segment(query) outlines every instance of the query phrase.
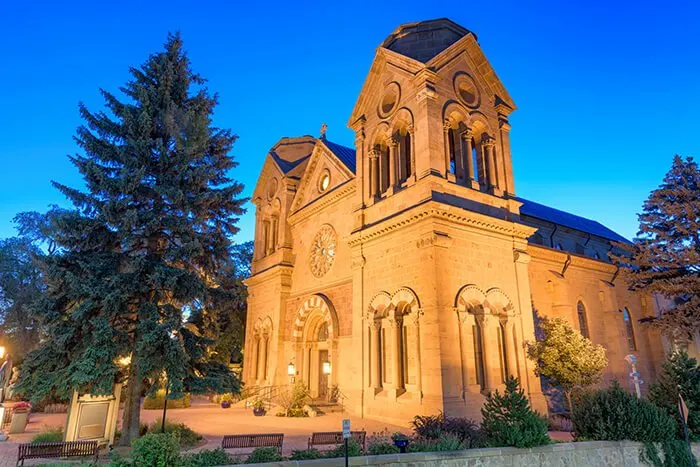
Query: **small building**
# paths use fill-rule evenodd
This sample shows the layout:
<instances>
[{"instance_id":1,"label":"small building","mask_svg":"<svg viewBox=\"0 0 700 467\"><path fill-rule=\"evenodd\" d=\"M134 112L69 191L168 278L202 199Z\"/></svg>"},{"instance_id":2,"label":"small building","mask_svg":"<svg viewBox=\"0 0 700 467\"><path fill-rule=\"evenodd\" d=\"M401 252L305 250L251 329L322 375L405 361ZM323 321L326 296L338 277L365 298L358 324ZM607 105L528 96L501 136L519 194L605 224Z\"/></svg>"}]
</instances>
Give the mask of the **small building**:
<instances>
[{"instance_id":1,"label":"small building","mask_svg":"<svg viewBox=\"0 0 700 467\"><path fill-rule=\"evenodd\" d=\"M604 380L629 381L626 354L636 354L642 379L653 382L664 355L661 337L638 322L656 314L655 302L648 296L631 293L618 278L617 268L607 259L612 243L626 240L601 224L518 197L512 167L508 117L517 107L484 55L474 33L446 19L401 25L381 44L348 122L355 135L355 148L345 147L322 136L283 137L268 153L252 199L256 207L255 249L249 291L243 379L247 387L284 386L293 378L308 385L314 398L342 397L345 408L360 416L402 424L416 415L438 413L479 419L485 393L504 386L506 375L518 376L535 409L547 412L547 400L525 352L525 342L535 340L535 315L563 317L590 340L605 347L610 362Z\"/></svg>"}]
</instances>

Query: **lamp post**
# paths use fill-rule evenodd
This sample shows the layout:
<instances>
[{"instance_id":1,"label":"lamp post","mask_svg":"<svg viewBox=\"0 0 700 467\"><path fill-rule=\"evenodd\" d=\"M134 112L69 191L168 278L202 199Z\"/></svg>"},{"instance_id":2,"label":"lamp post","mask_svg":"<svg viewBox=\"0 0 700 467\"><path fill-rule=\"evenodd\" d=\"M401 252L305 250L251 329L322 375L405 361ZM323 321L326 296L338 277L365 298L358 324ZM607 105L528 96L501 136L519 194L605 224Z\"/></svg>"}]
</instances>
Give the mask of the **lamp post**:
<instances>
[{"instance_id":1,"label":"lamp post","mask_svg":"<svg viewBox=\"0 0 700 467\"><path fill-rule=\"evenodd\" d=\"M640 375L636 368L637 358L634 354L630 354L625 357L625 359L631 367L631 371L629 375L635 388L637 398L641 398L641 393L640 386L644 381L640 377Z\"/></svg>"},{"instance_id":2,"label":"lamp post","mask_svg":"<svg viewBox=\"0 0 700 467\"><path fill-rule=\"evenodd\" d=\"M287 368L287 372L290 384L295 382L296 369L294 364L291 360Z\"/></svg>"}]
</instances>

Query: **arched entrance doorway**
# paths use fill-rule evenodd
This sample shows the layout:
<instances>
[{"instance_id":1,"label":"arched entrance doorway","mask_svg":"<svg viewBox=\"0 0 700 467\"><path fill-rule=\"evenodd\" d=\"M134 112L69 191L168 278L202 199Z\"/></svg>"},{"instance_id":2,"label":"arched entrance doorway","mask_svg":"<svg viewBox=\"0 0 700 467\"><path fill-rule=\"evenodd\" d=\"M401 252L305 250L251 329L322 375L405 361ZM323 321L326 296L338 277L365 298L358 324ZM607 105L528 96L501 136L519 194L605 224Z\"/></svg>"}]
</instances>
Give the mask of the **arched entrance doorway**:
<instances>
[{"instance_id":1,"label":"arched entrance doorway","mask_svg":"<svg viewBox=\"0 0 700 467\"><path fill-rule=\"evenodd\" d=\"M337 379L333 371L337 368L337 315L329 300L323 295L317 294L308 298L300 308L297 314L294 333L296 349L296 359L301 365L299 372L300 379L308 386L312 399L327 400Z\"/></svg>"}]
</instances>

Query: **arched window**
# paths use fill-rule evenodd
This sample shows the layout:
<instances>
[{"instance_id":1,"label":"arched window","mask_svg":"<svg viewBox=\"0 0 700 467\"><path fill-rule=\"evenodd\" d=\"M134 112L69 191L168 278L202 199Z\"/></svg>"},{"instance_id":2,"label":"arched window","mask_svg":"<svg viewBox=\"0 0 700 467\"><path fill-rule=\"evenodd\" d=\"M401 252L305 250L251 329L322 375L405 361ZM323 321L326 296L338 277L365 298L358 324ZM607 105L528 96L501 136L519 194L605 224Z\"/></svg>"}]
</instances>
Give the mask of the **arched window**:
<instances>
[{"instance_id":1,"label":"arched window","mask_svg":"<svg viewBox=\"0 0 700 467\"><path fill-rule=\"evenodd\" d=\"M253 376L253 380L257 380L259 376L258 371L259 367L260 353L260 337L256 335L254 338L254 343L253 348L254 353L253 372L252 370Z\"/></svg>"},{"instance_id":2,"label":"arched window","mask_svg":"<svg viewBox=\"0 0 700 467\"><path fill-rule=\"evenodd\" d=\"M456 152L457 154L456 145L457 140L456 138L454 129L450 129L448 132L449 158L449 165L448 170L451 174L456 175Z\"/></svg>"},{"instance_id":3,"label":"arched window","mask_svg":"<svg viewBox=\"0 0 700 467\"><path fill-rule=\"evenodd\" d=\"M584 304L580 300L577 304L577 312L580 332L585 338L590 338L587 322L586 311Z\"/></svg>"},{"instance_id":4,"label":"arched window","mask_svg":"<svg viewBox=\"0 0 700 467\"><path fill-rule=\"evenodd\" d=\"M270 235L271 233L269 220L263 220L262 226L263 228L263 256L267 256L270 252Z\"/></svg>"},{"instance_id":5,"label":"arched window","mask_svg":"<svg viewBox=\"0 0 700 467\"><path fill-rule=\"evenodd\" d=\"M389 167L390 169L390 158L389 149L387 145L382 145L378 147L379 153L379 176L380 194L385 192L388 190L390 182Z\"/></svg>"},{"instance_id":6,"label":"arched window","mask_svg":"<svg viewBox=\"0 0 700 467\"><path fill-rule=\"evenodd\" d=\"M411 151L411 144L412 144L410 132L406 130L399 131L399 142L397 147L398 159L399 181L399 185L407 181L413 174Z\"/></svg>"},{"instance_id":7,"label":"arched window","mask_svg":"<svg viewBox=\"0 0 700 467\"><path fill-rule=\"evenodd\" d=\"M625 326L628 348L631 351L637 351L636 343L633 326L630 314L626 306L623 310L623 318Z\"/></svg>"},{"instance_id":8,"label":"arched window","mask_svg":"<svg viewBox=\"0 0 700 467\"><path fill-rule=\"evenodd\" d=\"M326 321L319 326L317 340L319 342L324 342L328 340L328 325Z\"/></svg>"}]
</instances>

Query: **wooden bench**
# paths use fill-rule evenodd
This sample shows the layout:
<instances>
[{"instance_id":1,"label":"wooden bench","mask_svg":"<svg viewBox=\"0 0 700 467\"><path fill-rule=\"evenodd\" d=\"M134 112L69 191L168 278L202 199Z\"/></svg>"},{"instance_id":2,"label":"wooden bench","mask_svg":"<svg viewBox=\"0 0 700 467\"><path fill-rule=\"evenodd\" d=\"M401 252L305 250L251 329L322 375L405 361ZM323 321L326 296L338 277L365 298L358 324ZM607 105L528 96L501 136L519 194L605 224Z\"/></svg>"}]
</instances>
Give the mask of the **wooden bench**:
<instances>
[{"instance_id":1,"label":"wooden bench","mask_svg":"<svg viewBox=\"0 0 700 467\"><path fill-rule=\"evenodd\" d=\"M278 433L272 434L254 434L228 435L224 436L222 442L222 449L240 449L247 448L270 447L276 447L281 454L283 443L284 434Z\"/></svg>"},{"instance_id":2,"label":"wooden bench","mask_svg":"<svg viewBox=\"0 0 700 467\"><path fill-rule=\"evenodd\" d=\"M325 446L332 445L337 446L343 444L343 432L314 432L308 441L308 450L316 446ZM365 446L366 431L351 431L351 439L355 441L361 445L364 450Z\"/></svg>"},{"instance_id":3,"label":"wooden bench","mask_svg":"<svg viewBox=\"0 0 700 467\"><path fill-rule=\"evenodd\" d=\"M99 454L99 447L97 441L71 441L68 442L23 443L19 445L18 454L17 465L24 465L24 459L30 459L66 458L73 457L93 457L96 464Z\"/></svg>"}]
</instances>

